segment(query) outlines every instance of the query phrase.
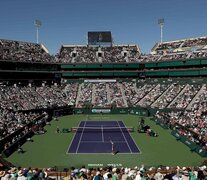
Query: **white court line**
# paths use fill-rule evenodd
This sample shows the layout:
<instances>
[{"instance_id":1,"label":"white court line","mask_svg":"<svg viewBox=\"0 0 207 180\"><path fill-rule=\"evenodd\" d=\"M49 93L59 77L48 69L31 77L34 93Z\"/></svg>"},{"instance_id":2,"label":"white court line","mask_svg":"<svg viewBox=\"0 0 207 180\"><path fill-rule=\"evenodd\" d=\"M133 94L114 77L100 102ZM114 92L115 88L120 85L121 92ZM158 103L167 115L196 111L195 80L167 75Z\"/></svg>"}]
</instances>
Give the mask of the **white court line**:
<instances>
[{"instance_id":1,"label":"white court line","mask_svg":"<svg viewBox=\"0 0 207 180\"><path fill-rule=\"evenodd\" d=\"M103 126L101 126L102 134L102 142L104 142L104 135L103 130Z\"/></svg>"},{"instance_id":2,"label":"white court line","mask_svg":"<svg viewBox=\"0 0 207 180\"><path fill-rule=\"evenodd\" d=\"M112 153L79 153L81 152L77 153L78 152L71 153L69 152L70 146L71 146L76 135L76 133L73 137L73 139L71 141L69 146L68 147L66 154L68 155L72 154L70 155L78 155L76 154L83 155L92 155L103 154L107 155ZM121 154L125 155L130 154L135 155L139 154L143 154L142 153L140 149L136 144L134 140L131 136L130 134L130 136L133 140L136 146L139 150L139 152L124 153L120 152L118 153ZM91 142L96 143L101 143L99 142L103 143L100 141L83 141L81 142L91 143L89 142L93 143ZM116 143L126 143L126 141L113 141ZM82 121L80 121L77 127L79 127ZM112 121L116 121L118 120L114 120ZM104 143L108 143L106 142L108 141L104 142ZM86 120L85 122L87 123ZM117 124L119 124L118 122Z\"/></svg>"},{"instance_id":3,"label":"white court line","mask_svg":"<svg viewBox=\"0 0 207 180\"><path fill-rule=\"evenodd\" d=\"M112 143L109 141L103 141L105 142L99 141L81 141L81 143ZM127 143L124 141L112 141L115 143Z\"/></svg>"},{"instance_id":4,"label":"white court line","mask_svg":"<svg viewBox=\"0 0 207 180\"><path fill-rule=\"evenodd\" d=\"M116 121L119 127L124 138L131 153L132 153L132 151L125 136L122 130L118 121Z\"/></svg>"},{"instance_id":5,"label":"white court line","mask_svg":"<svg viewBox=\"0 0 207 180\"><path fill-rule=\"evenodd\" d=\"M81 155L95 155L100 154L109 155L110 154L111 156L111 153L106 153L102 152L104 153L98 152L100 153L67 153L65 154L74 155L78 155L76 154ZM119 152L119 154L125 155L129 155L130 154L131 155L135 155L140 154L142 153L125 153Z\"/></svg>"},{"instance_id":6,"label":"white court line","mask_svg":"<svg viewBox=\"0 0 207 180\"><path fill-rule=\"evenodd\" d=\"M133 140L135 139L131 136L130 132L129 135L132 139L135 145L139 151L139 154L143 154L142 153L140 149L138 145L137 147L137 143ZM126 128L126 126L125 123L122 121L122 122ZM134 153L134 152L133 151L133 153Z\"/></svg>"},{"instance_id":7,"label":"white court line","mask_svg":"<svg viewBox=\"0 0 207 180\"><path fill-rule=\"evenodd\" d=\"M73 134L73 137L68 147L66 154L68 154L71 146L76 135L76 132L74 136ZM82 121L80 121L78 125L78 127L79 127Z\"/></svg>"},{"instance_id":8,"label":"white court line","mask_svg":"<svg viewBox=\"0 0 207 180\"><path fill-rule=\"evenodd\" d=\"M77 154L81 141L83 135L84 129L84 128L82 128L81 136L80 136L78 144L76 151L76 155ZM85 120L84 125L83 127L85 127L85 125L87 121L86 122Z\"/></svg>"}]
</instances>

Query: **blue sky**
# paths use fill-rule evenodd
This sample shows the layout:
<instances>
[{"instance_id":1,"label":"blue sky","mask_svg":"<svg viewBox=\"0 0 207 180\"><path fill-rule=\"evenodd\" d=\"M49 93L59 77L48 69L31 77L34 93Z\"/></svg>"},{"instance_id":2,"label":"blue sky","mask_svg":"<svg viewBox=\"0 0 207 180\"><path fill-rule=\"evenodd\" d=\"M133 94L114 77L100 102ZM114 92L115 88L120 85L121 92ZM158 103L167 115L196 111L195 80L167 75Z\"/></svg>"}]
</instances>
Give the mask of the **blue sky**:
<instances>
[{"instance_id":1,"label":"blue sky","mask_svg":"<svg viewBox=\"0 0 207 180\"><path fill-rule=\"evenodd\" d=\"M160 41L160 29L158 25L158 18L165 18L164 35L163 40L166 41L207 35L207 0L0 0L0 39L10 39L33 42L36 42L36 31L34 27L34 20L39 18L42 22L42 26L39 33L40 42L44 44L49 50L53 54L57 53L62 44L86 44L86 35L88 31L112 31L112 33L115 44L138 44L143 52L148 53L155 43Z\"/></svg>"}]
</instances>

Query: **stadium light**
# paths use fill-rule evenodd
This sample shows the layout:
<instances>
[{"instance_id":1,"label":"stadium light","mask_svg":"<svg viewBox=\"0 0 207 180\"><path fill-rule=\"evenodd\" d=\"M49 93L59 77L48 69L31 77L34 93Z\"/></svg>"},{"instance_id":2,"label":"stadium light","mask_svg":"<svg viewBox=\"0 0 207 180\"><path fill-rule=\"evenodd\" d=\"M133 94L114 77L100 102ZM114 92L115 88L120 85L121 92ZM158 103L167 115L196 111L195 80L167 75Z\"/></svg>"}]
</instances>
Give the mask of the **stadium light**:
<instances>
[{"instance_id":1,"label":"stadium light","mask_svg":"<svg viewBox=\"0 0 207 180\"><path fill-rule=\"evenodd\" d=\"M36 41L38 45L39 42L39 28L40 28L42 24L40 20L36 20L35 19L34 24L36 28Z\"/></svg>"},{"instance_id":2,"label":"stadium light","mask_svg":"<svg viewBox=\"0 0 207 180\"><path fill-rule=\"evenodd\" d=\"M160 26L161 33L160 31L161 39L161 44L163 41L163 32L164 22L164 18L158 20L158 23Z\"/></svg>"}]
</instances>

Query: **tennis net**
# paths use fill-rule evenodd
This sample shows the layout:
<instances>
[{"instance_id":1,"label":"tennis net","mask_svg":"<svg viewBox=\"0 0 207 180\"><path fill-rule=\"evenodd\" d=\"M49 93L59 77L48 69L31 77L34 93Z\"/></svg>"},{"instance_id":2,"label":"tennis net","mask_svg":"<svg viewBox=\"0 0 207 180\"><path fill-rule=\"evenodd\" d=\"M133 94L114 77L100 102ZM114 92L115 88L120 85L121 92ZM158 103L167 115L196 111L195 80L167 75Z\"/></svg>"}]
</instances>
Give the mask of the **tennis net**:
<instances>
[{"instance_id":1,"label":"tennis net","mask_svg":"<svg viewBox=\"0 0 207 180\"><path fill-rule=\"evenodd\" d=\"M121 132L119 133L126 132L134 132L134 127L72 127L71 130L71 132L83 133L87 133L87 132L91 133L95 132L93 133L106 133Z\"/></svg>"}]
</instances>

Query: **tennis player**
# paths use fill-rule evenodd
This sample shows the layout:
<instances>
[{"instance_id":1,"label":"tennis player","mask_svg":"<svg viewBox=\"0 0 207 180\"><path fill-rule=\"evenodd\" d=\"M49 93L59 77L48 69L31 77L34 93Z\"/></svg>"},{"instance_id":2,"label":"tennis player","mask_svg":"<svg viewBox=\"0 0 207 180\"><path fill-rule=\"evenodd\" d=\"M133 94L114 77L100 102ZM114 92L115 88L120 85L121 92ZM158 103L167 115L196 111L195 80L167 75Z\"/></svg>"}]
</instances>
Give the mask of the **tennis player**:
<instances>
[{"instance_id":1,"label":"tennis player","mask_svg":"<svg viewBox=\"0 0 207 180\"><path fill-rule=\"evenodd\" d=\"M112 147L112 155L115 155L115 146L113 141L111 140L110 140Z\"/></svg>"}]
</instances>

